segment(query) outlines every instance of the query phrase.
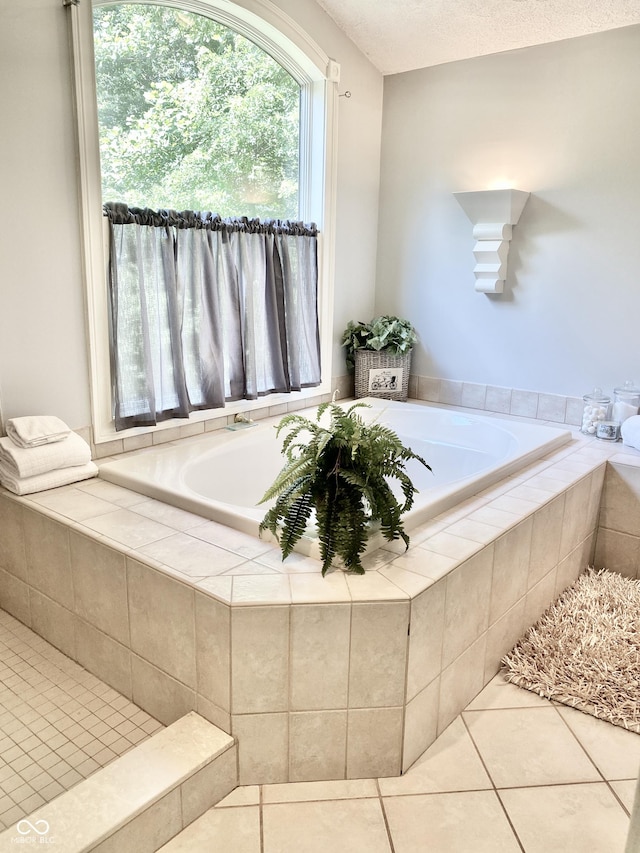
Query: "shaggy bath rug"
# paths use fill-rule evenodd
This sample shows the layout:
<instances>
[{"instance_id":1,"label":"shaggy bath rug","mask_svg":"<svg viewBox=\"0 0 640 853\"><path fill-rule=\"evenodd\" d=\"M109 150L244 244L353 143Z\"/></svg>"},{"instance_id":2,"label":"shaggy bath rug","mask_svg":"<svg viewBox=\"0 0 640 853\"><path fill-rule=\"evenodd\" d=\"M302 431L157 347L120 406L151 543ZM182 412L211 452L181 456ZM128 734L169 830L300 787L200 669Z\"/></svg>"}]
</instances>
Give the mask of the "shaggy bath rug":
<instances>
[{"instance_id":1,"label":"shaggy bath rug","mask_svg":"<svg viewBox=\"0 0 640 853\"><path fill-rule=\"evenodd\" d=\"M542 696L576 708L627 729L640 733L640 582L606 570L588 569L543 615L540 619L502 660L505 679Z\"/></svg>"}]
</instances>

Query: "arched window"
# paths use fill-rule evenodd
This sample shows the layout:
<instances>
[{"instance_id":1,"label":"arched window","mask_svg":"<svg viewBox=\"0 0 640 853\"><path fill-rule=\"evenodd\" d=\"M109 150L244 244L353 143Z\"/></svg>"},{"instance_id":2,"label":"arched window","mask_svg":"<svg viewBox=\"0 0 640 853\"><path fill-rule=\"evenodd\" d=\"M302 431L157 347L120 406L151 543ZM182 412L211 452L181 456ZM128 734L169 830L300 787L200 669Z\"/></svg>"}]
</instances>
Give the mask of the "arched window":
<instances>
[{"instance_id":1,"label":"arched window","mask_svg":"<svg viewBox=\"0 0 640 853\"><path fill-rule=\"evenodd\" d=\"M122 3L94 9L94 36L103 200L156 209L209 210L222 215L285 219L299 219L300 108L301 84L264 49L229 27L206 16L178 8L140 3Z\"/></svg>"},{"instance_id":2,"label":"arched window","mask_svg":"<svg viewBox=\"0 0 640 853\"><path fill-rule=\"evenodd\" d=\"M333 148L336 66L289 17L265 0L158 0L154 3L95 0L95 63L90 49L94 23L88 4L71 5L80 141L81 180L94 433L97 444L116 437L114 430L108 328L109 307L106 290L102 201L113 201L143 207L214 211L226 216L290 219L316 223L320 232L318 298L322 383L313 390L297 392L299 399L330 391L331 353L333 222L327 212L332 209L336 162ZM135 58L144 75L144 85L126 85L134 63L121 65L116 87L96 97L96 84L113 76L116 60ZM101 189L99 158L100 141L104 152ZM224 414L248 406L229 404ZM159 29L168 34L162 44L157 37ZM197 412L192 419L206 419L207 412ZM154 127L154 120L162 114L166 120ZM100 109L101 141L98 132L98 104ZM210 85L214 78L223 81L221 86Z\"/></svg>"}]
</instances>

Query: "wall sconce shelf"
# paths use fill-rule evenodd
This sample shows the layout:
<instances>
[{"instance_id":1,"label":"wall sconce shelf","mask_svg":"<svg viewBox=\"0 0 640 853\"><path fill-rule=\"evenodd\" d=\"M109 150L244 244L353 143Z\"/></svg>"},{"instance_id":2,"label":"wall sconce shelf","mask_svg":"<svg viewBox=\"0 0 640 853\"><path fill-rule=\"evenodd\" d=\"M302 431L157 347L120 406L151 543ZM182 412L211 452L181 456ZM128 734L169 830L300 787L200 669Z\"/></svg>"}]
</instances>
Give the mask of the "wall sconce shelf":
<instances>
[{"instance_id":1,"label":"wall sconce shelf","mask_svg":"<svg viewBox=\"0 0 640 853\"><path fill-rule=\"evenodd\" d=\"M474 272L476 279L475 289L479 292L488 293L502 293L507 275L507 266L509 243L512 238L512 229L518 222L530 193L513 189L502 189L471 192L456 192L454 196L474 226L472 235L476 241L473 251L476 261Z\"/></svg>"}]
</instances>

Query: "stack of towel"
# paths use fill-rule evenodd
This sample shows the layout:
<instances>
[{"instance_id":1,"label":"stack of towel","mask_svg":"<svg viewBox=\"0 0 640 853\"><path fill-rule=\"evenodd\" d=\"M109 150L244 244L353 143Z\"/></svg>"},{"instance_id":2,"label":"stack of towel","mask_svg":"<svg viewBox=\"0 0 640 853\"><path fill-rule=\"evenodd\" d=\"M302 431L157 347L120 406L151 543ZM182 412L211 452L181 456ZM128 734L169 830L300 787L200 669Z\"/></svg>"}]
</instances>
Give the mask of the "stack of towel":
<instances>
[{"instance_id":1,"label":"stack of towel","mask_svg":"<svg viewBox=\"0 0 640 853\"><path fill-rule=\"evenodd\" d=\"M0 484L16 494L22 495L53 488L97 476L98 468L91 460L90 446L79 436L71 431L63 421L54 416L26 416L8 420L6 425L7 437L0 438Z\"/></svg>"}]
</instances>

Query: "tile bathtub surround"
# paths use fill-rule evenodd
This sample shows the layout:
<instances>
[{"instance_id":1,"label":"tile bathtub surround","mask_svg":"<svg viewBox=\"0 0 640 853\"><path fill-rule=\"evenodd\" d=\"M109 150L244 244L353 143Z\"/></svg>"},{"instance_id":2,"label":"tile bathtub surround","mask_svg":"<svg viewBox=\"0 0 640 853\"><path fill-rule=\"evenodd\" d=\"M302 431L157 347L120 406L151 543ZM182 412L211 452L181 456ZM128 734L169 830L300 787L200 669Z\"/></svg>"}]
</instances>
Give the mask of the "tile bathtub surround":
<instances>
[{"instance_id":1,"label":"tile bathtub surround","mask_svg":"<svg viewBox=\"0 0 640 853\"><path fill-rule=\"evenodd\" d=\"M4 830L121 756L162 728L161 724L110 687L66 657L43 639L4 611L0 611L0 831Z\"/></svg>"},{"instance_id":2,"label":"tile bathtub surround","mask_svg":"<svg viewBox=\"0 0 640 853\"><path fill-rule=\"evenodd\" d=\"M581 423L584 403L581 397L573 397L466 382L412 375L411 398L438 404L462 406L471 409L500 414L517 416L563 424L577 425Z\"/></svg>"},{"instance_id":3,"label":"tile bathtub surround","mask_svg":"<svg viewBox=\"0 0 640 853\"><path fill-rule=\"evenodd\" d=\"M218 848L243 853L323 853L328 850L397 853L472 851L476 853L583 853L588 850L623 853L640 759L640 736L570 708L555 705L496 677L453 721L425 753L400 777L239 787L161 849L160 853L181 853L207 849L214 837Z\"/></svg>"},{"instance_id":4,"label":"tile bathtub surround","mask_svg":"<svg viewBox=\"0 0 640 853\"><path fill-rule=\"evenodd\" d=\"M618 457L607 468L604 485L595 557L597 566L616 565L618 571L630 578L640 578L640 514L638 510L640 503L640 468L636 456L626 452Z\"/></svg>"},{"instance_id":5,"label":"tile bathtub surround","mask_svg":"<svg viewBox=\"0 0 640 853\"><path fill-rule=\"evenodd\" d=\"M240 779L246 783L394 775L409 766L495 674L500 658L567 584L586 566L592 556L605 464L620 449L577 434L572 442L412 532L411 548L406 554L393 543L366 557L367 574L359 578L336 572L321 579L317 561L295 554L283 564L279 550L238 532L97 479L23 499L0 492L0 524L7 533L0 555L0 604L78 657L165 724L193 709L238 739ZM59 589L47 575L36 545L39 534L49 542ZM312 750L319 731L332 731L324 750Z\"/></svg>"}]
</instances>

